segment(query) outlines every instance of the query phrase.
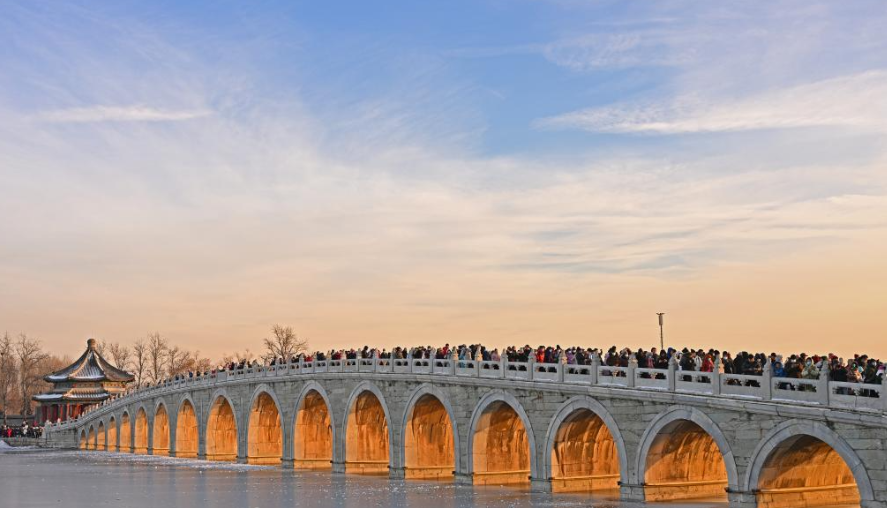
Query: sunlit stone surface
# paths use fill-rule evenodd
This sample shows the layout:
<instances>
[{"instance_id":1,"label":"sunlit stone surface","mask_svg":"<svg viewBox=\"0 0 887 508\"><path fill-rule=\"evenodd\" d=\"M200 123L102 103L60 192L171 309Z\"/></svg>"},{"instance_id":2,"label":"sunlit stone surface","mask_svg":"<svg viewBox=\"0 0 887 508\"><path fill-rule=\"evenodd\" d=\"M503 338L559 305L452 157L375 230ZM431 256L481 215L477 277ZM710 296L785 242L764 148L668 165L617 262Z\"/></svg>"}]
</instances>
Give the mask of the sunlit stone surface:
<instances>
[{"instance_id":1,"label":"sunlit stone surface","mask_svg":"<svg viewBox=\"0 0 887 508\"><path fill-rule=\"evenodd\" d=\"M697 424L689 421L676 421L668 425L657 434L647 456L645 480L647 487L646 495L648 501L719 497L726 499L727 475L722 455L713 438Z\"/></svg>"},{"instance_id":2,"label":"sunlit stone surface","mask_svg":"<svg viewBox=\"0 0 887 508\"><path fill-rule=\"evenodd\" d=\"M526 428L515 410L505 402L494 402L485 409L478 422L473 439L474 483L478 485L497 485L529 483L530 467L530 452Z\"/></svg>"},{"instance_id":3,"label":"sunlit stone surface","mask_svg":"<svg viewBox=\"0 0 887 508\"><path fill-rule=\"evenodd\" d=\"M404 449L405 455L405 478L416 478L433 479L452 478L454 469L454 442L451 419L441 401L432 395L425 394L416 402L407 421Z\"/></svg>"},{"instance_id":4,"label":"sunlit stone surface","mask_svg":"<svg viewBox=\"0 0 887 508\"><path fill-rule=\"evenodd\" d=\"M107 430L107 447L108 451L119 451L118 446L118 434L117 423L115 419L111 417Z\"/></svg>"},{"instance_id":5,"label":"sunlit stone surface","mask_svg":"<svg viewBox=\"0 0 887 508\"><path fill-rule=\"evenodd\" d=\"M155 412L153 427L153 440L152 455L167 456L169 453L169 439L170 437L169 420L165 405L160 405Z\"/></svg>"},{"instance_id":6,"label":"sunlit stone surface","mask_svg":"<svg viewBox=\"0 0 887 508\"><path fill-rule=\"evenodd\" d=\"M227 400L222 397L218 397L213 404L208 420L206 435L206 459L214 461L235 461L237 456L237 427L233 411Z\"/></svg>"},{"instance_id":7,"label":"sunlit stone surface","mask_svg":"<svg viewBox=\"0 0 887 508\"><path fill-rule=\"evenodd\" d=\"M352 406L348 419L348 425L346 433L346 468L347 472L372 474L379 473L388 473L389 451L388 423L382 406L376 395L368 391L364 391L357 397Z\"/></svg>"},{"instance_id":8,"label":"sunlit stone surface","mask_svg":"<svg viewBox=\"0 0 887 508\"><path fill-rule=\"evenodd\" d=\"M858 504L860 500L858 489L851 470L837 452L825 443L810 436L799 436L792 439L787 440L774 449L768 457L759 480L758 507L764 508L807 507L811 506L852 505Z\"/></svg>"},{"instance_id":9,"label":"sunlit stone surface","mask_svg":"<svg viewBox=\"0 0 887 508\"><path fill-rule=\"evenodd\" d=\"M329 411L323 397L316 391L312 390L305 396L297 413L294 434L294 467L301 469L330 469L333 449L332 429Z\"/></svg>"},{"instance_id":10,"label":"sunlit stone surface","mask_svg":"<svg viewBox=\"0 0 887 508\"><path fill-rule=\"evenodd\" d=\"M615 444L612 436L601 418L588 409L579 409L572 413L559 427L551 453L552 469L552 490L559 492L605 490L614 490L618 488L619 470L619 461Z\"/></svg>"},{"instance_id":11,"label":"sunlit stone surface","mask_svg":"<svg viewBox=\"0 0 887 508\"><path fill-rule=\"evenodd\" d=\"M279 464L282 454L282 436L281 421L279 411L273 399L266 393L261 393L254 401L249 418L248 437L248 462L252 464L267 465Z\"/></svg>"},{"instance_id":12,"label":"sunlit stone surface","mask_svg":"<svg viewBox=\"0 0 887 508\"><path fill-rule=\"evenodd\" d=\"M176 453L176 457L183 458L196 458L198 455L198 438L199 434L197 418L193 406L190 401L186 400L182 403L176 422L176 440L175 445Z\"/></svg>"},{"instance_id":13,"label":"sunlit stone surface","mask_svg":"<svg viewBox=\"0 0 887 508\"><path fill-rule=\"evenodd\" d=\"M97 431L96 442L96 450L101 451L106 451L106 430L103 422L101 422L98 427Z\"/></svg>"},{"instance_id":14,"label":"sunlit stone surface","mask_svg":"<svg viewBox=\"0 0 887 508\"><path fill-rule=\"evenodd\" d=\"M119 447L121 452L131 453L132 449L132 426L129 414L124 412L120 418L119 435Z\"/></svg>"},{"instance_id":15,"label":"sunlit stone surface","mask_svg":"<svg viewBox=\"0 0 887 508\"><path fill-rule=\"evenodd\" d=\"M137 454L147 454L148 446L148 424L146 412L143 408L140 408L136 414L133 451Z\"/></svg>"}]
</instances>

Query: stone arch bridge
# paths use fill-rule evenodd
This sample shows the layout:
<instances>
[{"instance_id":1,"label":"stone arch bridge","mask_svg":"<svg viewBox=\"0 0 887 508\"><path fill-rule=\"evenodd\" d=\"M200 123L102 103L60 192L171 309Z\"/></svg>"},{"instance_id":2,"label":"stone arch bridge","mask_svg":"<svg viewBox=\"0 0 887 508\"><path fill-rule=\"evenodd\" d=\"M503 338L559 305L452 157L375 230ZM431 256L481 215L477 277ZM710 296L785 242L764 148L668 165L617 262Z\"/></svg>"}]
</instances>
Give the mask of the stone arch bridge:
<instances>
[{"instance_id":1,"label":"stone arch bridge","mask_svg":"<svg viewBox=\"0 0 887 508\"><path fill-rule=\"evenodd\" d=\"M551 364L416 359L408 358L300 362L222 372L140 389L102 405L75 420L46 428L46 445L326 470L336 473L382 474L397 478L449 479L462 484L528 484L536 491L612 491L625 500L664 500L721 497L735 507L801 507L855 503L867 508L887 508L887 391L884 386L795 379L694 372L618 367Z\"/></svg>"}]
</instances>

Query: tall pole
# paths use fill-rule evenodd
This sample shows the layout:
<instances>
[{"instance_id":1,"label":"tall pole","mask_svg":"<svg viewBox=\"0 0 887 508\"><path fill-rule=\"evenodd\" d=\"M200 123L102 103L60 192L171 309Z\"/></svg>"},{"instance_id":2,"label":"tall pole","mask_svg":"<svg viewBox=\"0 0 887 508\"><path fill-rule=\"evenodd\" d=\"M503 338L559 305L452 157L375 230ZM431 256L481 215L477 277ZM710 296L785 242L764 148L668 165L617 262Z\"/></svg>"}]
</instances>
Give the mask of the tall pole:
<instances>
[{"instance_id":1,"label":"tall pole","mask_svg":"<svg viewBox=\"0 0 887 508\"><path fill-rule=\"evenodd\" d=\"M665 349L664 346L664 312L657 313L660 330L660 351Z\"/></svg>"}]
</instances>

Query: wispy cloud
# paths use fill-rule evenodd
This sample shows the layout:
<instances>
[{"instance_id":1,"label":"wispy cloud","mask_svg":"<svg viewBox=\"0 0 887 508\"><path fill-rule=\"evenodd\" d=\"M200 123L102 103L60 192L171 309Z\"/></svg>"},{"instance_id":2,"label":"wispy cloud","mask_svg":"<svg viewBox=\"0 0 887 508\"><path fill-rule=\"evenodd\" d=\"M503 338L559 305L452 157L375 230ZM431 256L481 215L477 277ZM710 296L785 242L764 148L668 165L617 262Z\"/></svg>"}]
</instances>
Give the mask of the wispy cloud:
<instances>
[{"instance_id":1,"label":"wispy cloud","mask_svg":"<svg viewBox=\"0 0 887 508\"><path fill-rule=\"evenodd\" d=\"M34 117L38 120L53 123L88 123L111 122L170 122L191 120L208 116L214 113L208 109L191 109L179 110L155 108L141 105L131 106L94 106L63 109L41 112Z\"/></svg>"},{"instance_id":2,"label":"wispy cloud","mask_svg":"<svg viewBox=\"0 0 887 508\"><path fill-rule=\"evenodd\" d=\"M753 130L816 127L846 127L887 132L887 71L878 70L771 91L743 98L702 99L696 96L685 96L664 103L642 104L629 104L585 109L538 120L534 125L543 129L576 129L606 133L642 133L665 134L748 131Z\"/></svg>"}]
</instances>

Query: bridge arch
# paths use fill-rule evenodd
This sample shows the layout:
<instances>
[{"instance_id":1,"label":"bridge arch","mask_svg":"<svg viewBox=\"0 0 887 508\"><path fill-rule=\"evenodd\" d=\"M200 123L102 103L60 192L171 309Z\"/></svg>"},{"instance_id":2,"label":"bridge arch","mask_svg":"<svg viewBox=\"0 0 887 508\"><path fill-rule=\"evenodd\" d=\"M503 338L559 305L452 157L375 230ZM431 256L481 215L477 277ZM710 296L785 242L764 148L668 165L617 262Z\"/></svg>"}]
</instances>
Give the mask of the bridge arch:
<instances>
[{"instance_id":1,"label":"bridge arch","mask_svg":"<svg viewBox=\"0 0 887 508\"><path fill-rule=\"evenodd\" d=\"M334 446L337 437L336 428L333 424L332 409L328 395L322 385L314 381L309 381L304 386L296 401L293 417L293 451L294 467L302 469L329 469L333 460Z\"/></svg>"},{"instance_id":2,"label":"bridge arch","mask_svg":"<svg viewBox=\"0 0 887 508\"><path fill-rule=\"evenodd\" d=\"M283 419L281 415L281 405L273 389L264 382L255 389L250 401L250 410L247 416L247 463L266 465L280 464L283 450Z\"/></svg>"},{"instance_id":3,"label":"bridge arch","mask_svg":"<svg viewBox=\"0 0 887 508\"><path fill-rule=\"evenodd\" d=\"M238 423L236 408L223 388L214 392L212 396L210 410L205 423L204 431L207 460L216 461L233 461L237 460L239 444Z\"/></svg>"},{"instance_id":4,"label":"bridge arch","mask_svg":"<svg viewBox=\"0 0 887 508\"><path fill-rule=\"evenodd\" d=\"M124 410L121 414L119 425L119 451L127 453L133 453L133 443L132 420L128 410Z\"/></svg>"},{"instance_id":5,"label":"bridge arch","mask_svg":"<svg viewBox=\"0 0 887 508\"><path fill-rule=\"evenodd\" d=\"M405 407L402 425L402 443L398 450L400 466L404 467L406 478L422 478L429 479L452 478L454 471L461 471L459 435L452 405L446 394L431 384L425 383L413 390Z\"/></svg>"},{"instance_id":6,"label":"bridge arch","mask_svg":"<svg viewBox=\"0 0 887 508\"><path fill-rule=\"evenodd\" d=\"M467 468L475 484L504 484L529 483L529 477L537 477L536 448L534 433L529 418L519 401L512 394L498 390L486 394L476 405L472 415L469 431Z\"/></svg>"},{"instance_id":7,"label":"bridge arch","mask_svg":"<svg viewBox=\"0 0 887 508\"><path fill-rule=\"evenodd\" d=\"M776 425L760 442L751 456L745 479L746 491L755 493L758 507L763 508L849 504L874 500L874 489L866 469L858 455L842 437L822 423L809 421L792 420Z\"/></svg>"},{"instance_id":8,"label":"bridge arch","mask_svg":"<svg viewBox=\"0 0 887 508\"><path fill-rule=\"evenodd\" d=\"M136 415L134 423L134 431L133 435L134 439L133 450L135 454L147 454L147 450L149 445L149 426L147 412L143 406L139 406L136 412Z\"/></svg>"},{"instance_id":9,"label":"bridge arch","mask_svg":"<svg viewBox=\"0 0 887 508\"><path fill-rule=\"evenodd\" d=\"M107 447L107 440L106 427L104 421L100 421L97 429L96 444L96 449L100 451L106 451Z\"/></svg>"},{"instance_id":10,"label":"bridge arch","mask_svg":"<svg viewBox=\"0 0 887 508\"><path fill-rule=\"evenodd\" d=\"M88 431L87 446L87 450L95 450L97 443L97 438L95 429L91 424Z\"/></svg>"},{"instance_id":11,"label":"bridge arch","mask_svg":"<svg viewBox=\"0 0 887 508\"><path fill-rule=\"evenodd\" d=\"M393 441L390 413L383 394L374 384L368 381L363 381L354 388L348 400L344 422L344 450L346 471L369 474L387 473L394 457L391 447Z\"/></svg>"},{"instance_id":12,"label":"bridge arch","mask_svg":"<svg viewBox=\"0 0 887 508\"><path fill-rule=\"evenodd\" d=\"M79 448L79 449L84 450L88 449L88 440L87 433L86 429L82 429L80 433Z\"/></svg>"},{"instance_id":13,"label":"bridge arch","mask_svg":"<svg viewBox=\"0 0 887 508\"><path fill-rule=\"evenodd\" d=\"M169 414L167 410L167 404L163 399L159 399L155 404L152 421L151 442L152 455L165 456L169 456L170 440L170 433Z\"/></svg>"},{"instance_id":14,"label":"bridge arch","mask_svg":"<svg viewBox=\"0 0 887 508\"><path fill-rule=\"evenodd\" d=\"M108 424L106 428L107 436L107 450L116 452L119 451L118 429L118 425L117 420L112 414L108 420Z\"/></svg>"},{"instance_id":15,"label":"bridge arch","mask_svg":"<svg viewBox=\"0 0 887 508\"><path fill-rule=\"evenodd\" d=\"M629 465L624 439L616 421L605 407L595 399L585 396L579 396L570 399L561 405L551 422L547 431L545 445L542 455L542 470L546 478L551 479L553 491L584 491L614 489L618 488L618 482L629 483L628 469Z\"/></svg>"},{"instance_id":16,"label":"bridge arch","mask_svg":"<svg viewBox=\"0 0 887 508\"><path fill-rule=\"evenodd\" d=\"M689 499L703 497L726 497L726 490L739 491L739 479L734 456L728 441L716 423L696 408L685 406L677 406L668 409L656 417L646 429L641 439L635 466L636 482L643 485L646 501Z\"/></svg>"},{"instance_id":17,"label":"bridge arch","mask_svg":"<svg viewBox=\"0 0 887 508\"><path fill-rule=\"evenodd\" d=\"M176 457L185 458L197 458L198 454L199 438L199 430L200 428L194 403L190 396L186 394L181 400L176 414L175 425L175 439L173 443Z\"/></svg>"}]
</instances>

